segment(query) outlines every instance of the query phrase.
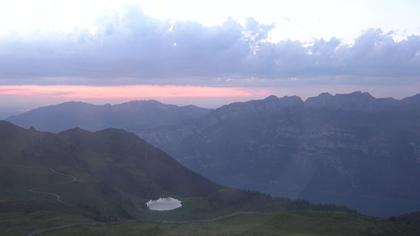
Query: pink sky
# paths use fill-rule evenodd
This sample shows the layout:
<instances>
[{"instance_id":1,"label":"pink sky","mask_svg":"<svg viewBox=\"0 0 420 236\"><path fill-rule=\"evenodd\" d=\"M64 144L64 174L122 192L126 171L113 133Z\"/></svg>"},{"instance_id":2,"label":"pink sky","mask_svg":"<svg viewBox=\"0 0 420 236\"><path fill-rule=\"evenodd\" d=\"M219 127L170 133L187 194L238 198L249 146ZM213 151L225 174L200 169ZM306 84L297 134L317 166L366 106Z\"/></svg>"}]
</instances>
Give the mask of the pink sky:
<instances>
[{"instance_id":1,"label":"pink sky","mask_svg":"<svg viewBox=\"0 0 420 236\"><path fill-rule=\"evenodd\" d=\"M115 104L132 100L140 100L153 99L170 104L187 105L192 104L207 107L216 107L231 102L262 98L270 95L270 90L262 88L220 87L193 86L187 85L137 85L115 86L97 86L75 85L0 85L0 111L11 111L11 113L17 113L40 106L55 104L67 101L82 101L97 104L111 103Z\"/></svg>"},{"instance_id":2,"label":"pink sky","mask_svg":"<svg viewBox=\"0 0 420 236\"><path fill-rule=\"evenodd\" d=\"M44 86L40 85L4 85L0 87L0 95L38 96L48 96L52 98L78 100L124 100L141 99L178 98L182 97L187 98L204 98L233 97L241 98L246 97L248 98L264 96L269 94L269 91L265 89L226 87L183 86L163 85L139 85L117 86L92 86L70 85L48 85Z\"/></svg>"}]
</instances>

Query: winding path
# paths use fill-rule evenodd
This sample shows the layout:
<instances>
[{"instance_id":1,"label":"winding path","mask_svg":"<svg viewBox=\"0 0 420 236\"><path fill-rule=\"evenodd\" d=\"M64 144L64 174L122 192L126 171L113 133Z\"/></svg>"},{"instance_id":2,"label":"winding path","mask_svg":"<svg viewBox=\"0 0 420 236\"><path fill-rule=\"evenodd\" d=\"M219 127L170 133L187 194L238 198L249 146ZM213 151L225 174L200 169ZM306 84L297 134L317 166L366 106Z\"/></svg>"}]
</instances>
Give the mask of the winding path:
<instances>
[{"instance_id":1,"label":"winding path","mask_svg":"<svg viewBox=\"0 0 420 236\"><path fill-rule=\"evenodd\" d=\"M57 193L41 191L31 188L26 191L37 194L42 194L54 197L56 201L62 204L67 205L72 205L62 200L60 195ZM67 181L66 181L62 183L59 183L59 185L70 184L78 181L77 177L59 172L52 168L49 168L49 170L53 173L57 175L60 175L71 179Z\"/></svg>"},{"instance_id":2,"label":"winding path","mask_svg":"<svg viewBox=\"0 0 420 236\"><path fill-rule=\"evenodd\" d=\"M78 180L77 177L70 175L65 174L61 172L59 172L52 168L49 168L49 170L55 174L64 176L65 177L69 178L71 179L67 182L63 183L60 184L69 184L75 182L79 181Z\"/></svg>"},{"instance_id":3,"label":"winding path","mask_svg":"<svg viewBox=\"0 0 420 236\"><path fill-rule=\"evenodd\" d=\"M32 193L41 194L52 196L56 199L57 202L64 204L69 204L61 200L61 196L55 193L40 191L39 191L32 189L28 189L27 191Z\"/></svg>"}]
</instances>

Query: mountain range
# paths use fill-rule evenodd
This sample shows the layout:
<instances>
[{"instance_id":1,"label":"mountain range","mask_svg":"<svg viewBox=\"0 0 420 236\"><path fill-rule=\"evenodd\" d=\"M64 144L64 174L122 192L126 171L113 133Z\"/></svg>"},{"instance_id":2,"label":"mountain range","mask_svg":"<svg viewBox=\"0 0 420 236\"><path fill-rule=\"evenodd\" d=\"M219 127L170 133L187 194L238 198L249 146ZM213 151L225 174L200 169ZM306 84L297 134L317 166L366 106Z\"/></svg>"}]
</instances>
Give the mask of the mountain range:
<instances>
[{"instance_id":1,"label":"mountain range","mask_svg":"<svg viewBox=\"0 0 420 236\"><path fill-rule=\"evenodd\" d=\"M86 104L68 103L36 109L7 119L22 126L48 131L58 131L69 128L80 127L95 131L105 126L123 128L131 131L168 153L185 166L218 183L242 189L256 190L275 195L305 199L316 202L342 204L371 215L389 216L420 209L420 186L418 182L420 178L420 94L400 100L389 98L375 98L368 93L354 92L354 93L333 95L326 93L303 100L297 96L282 97L270 96L264 99L229 104L213 110L207 110L189 106L188 112L180 111L187 108L147 101L129 102L136 105L153 103L152 107L171 107L185 116L170 115L178 112L168 111L168 117L177 117L163 122L153 119L144 121L144 117L165 116L167 111L151 109L147 111L131 107L128 111L137 110L137 114L120 112L119 117L130 117L131 121L125 122L93 109L69 108L69 105L86 107ZM102 117L95 125L88 122L98 114ZM111 109L120 105L110 106L99 106L100 110ZM135 123L136 118L143 122Z\"/></svg>"}]
</instances>

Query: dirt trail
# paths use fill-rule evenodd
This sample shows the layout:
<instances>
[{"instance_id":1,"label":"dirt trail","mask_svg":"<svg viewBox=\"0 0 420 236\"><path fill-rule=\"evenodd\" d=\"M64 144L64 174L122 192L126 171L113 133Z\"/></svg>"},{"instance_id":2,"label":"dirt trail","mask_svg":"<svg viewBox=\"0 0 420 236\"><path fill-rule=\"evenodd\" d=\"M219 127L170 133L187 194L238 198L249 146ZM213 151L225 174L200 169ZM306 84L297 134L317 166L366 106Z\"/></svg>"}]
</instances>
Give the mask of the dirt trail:
<instances>
[{"instance_id":1,"label":"dirt trail","mask_svg":"<svg viewBox=\"0 0 420 236\"><path fill-rule=\"evenodd\" d=\"M65 174L61 172L59 172L52 168L49 168L50 171L55 174L64 176L65 177L69 178L71 179L67 182L61 183L62 184L69 184L75 182L79 181L78 180L77 177L70 175Z\"/></svg>"},{"instance_id":2,"label":"dirt trail","mask_svg":"<svg viewBox=\"0 0 420 236\"><path fill-rule=\"evenodd\" d=\"M27 191L32 193L41 194L52 196L56 199L56 201L61 203L63 204L67 204L67 203L61 200L61 196L58 194L49 192L39 191L32 189L28 189Z\"/></svg>"},{"instance_id":3,"label":"dirt trail","mask_svg":"<svg viewBox=\"0 0 420 236\"><path fill-rule=\"evenodd\" d=\"M54 197L56 201L62 204L69 205L71 205L70 204L62 200L60 195L57 193L51 192L47 192L38 190L32 188L27 190L27 191L35 194L42 194ZM57 175L60 175L71 179L62 183L59 183L59 185L70 184L78 181L77 177L59 172L56 170L52 168L49 168L49 170L53 173Z\"/></svg>"}]
</instances>

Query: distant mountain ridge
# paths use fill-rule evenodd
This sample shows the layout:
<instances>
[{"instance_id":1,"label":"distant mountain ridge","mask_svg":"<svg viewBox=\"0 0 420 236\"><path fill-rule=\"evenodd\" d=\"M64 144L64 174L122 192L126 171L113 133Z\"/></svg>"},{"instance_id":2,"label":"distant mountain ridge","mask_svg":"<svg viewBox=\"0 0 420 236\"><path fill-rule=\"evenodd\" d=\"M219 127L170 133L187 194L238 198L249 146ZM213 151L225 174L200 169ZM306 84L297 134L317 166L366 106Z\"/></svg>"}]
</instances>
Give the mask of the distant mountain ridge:
<instances>
[{"instance_id":1,"label":"distant mountain ridge","mask_svg":"<svg viewBox=\"0 0 420 236\"><path fill-rule=\"evenodd\" d=\"M181 106L165 104L159 102L155 100L143 100L131 101L114 105L107 104L103 105L97 105L81 102L67 102L55 105L41 107L16 115L8 117L6 120L21 126L28 128L32 126L43 131L57 132L72 128L78 127L93 131L111 127L116 128L122 128L136 133L141 130L157 128L163 126L167 126L176 125L188 121L196 120L211 113L216 113L225 115L234 113L240 110L244 111L247 110L251 113L278 111L287 108L329 109L371 111L380 111L394 109L403 111L420 109L420 94L398 100L393 98L376 98L365 92L357 91L349 94L340 94L332 95L328 93L322 93L317 96L307 98L304 102L299 96L291 96L279 97L271 95L264 99L245 102L237 102L225 105L217 109L210 109L198 107L193 105Z\"/></svg>"},{"instance_id":2,"label":"distant mountain ridge","mask_svg":"<svg viewBox=\"0 0 420 236\"><path fill-rule=\"evenodd\" d=\"M263 109L266 111L270 109L275 110L280 110L286 108L291 108L302 107L314 109L319 108L337 109L342 110L377 111L389 109L396 109L405 110L420 109L420 94L404 98L405 99L385 98L376 98L366 92L357 91L352 93L331 95L330 93L322 93L317 96L307 98L304 102L299 96L289 96L279 97L272 95L260 100L253 100L245 102L238 102L222 106L222 107L216 110L222 110L238 108L246 109L247 108L258 108Z\"/></svg>"},{"instance_id":3,"label":"distant mountain ridge","mask_svg":"<svg viewBox=\"0 0 420 236\"><path fill-rule=\"evenodd\" d=\"M40 130L46 131L57 132L72 128L78 127L94 131L111 127L116 128L121 128L132 131L147 128L152 128L164 125L173 125L188 120L197 118L206 114L211 110L191 105L185 106L180 106L164 104L154 100L140 100L138 101L132 101L120 104L114 105L107 104L103 105L96 105L80 102L68 102L56 105L37 108L19 115L9 117L7 120L23 127L35 127Z\"/></svg>"},{"instance_id":4,"label":"distant mountain ridge","mask_svg":"<svg viewBox=\"0 0 420 236\"><path fill-rule=\"evenodd\" d=\"M305 105L310 108L322 108L341 109L352 110L375 111L379 111L389 109L400 109L404 110L411 109L419 109L418 105L420 104L419 102L410 103L410 100L414 100L418 97L420 97L420 94L409 97L399 100L392 98L376 98L365 92L358 91L348 94L340 94L332 95L328 93L323 93L316 97L309 98L305 101Z\"/></svg>"}]
</instances>

